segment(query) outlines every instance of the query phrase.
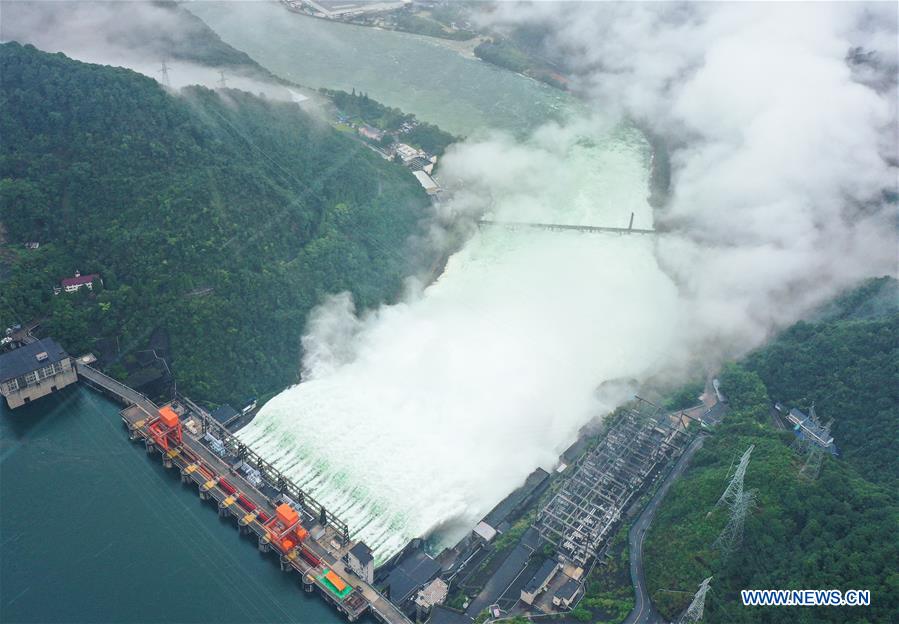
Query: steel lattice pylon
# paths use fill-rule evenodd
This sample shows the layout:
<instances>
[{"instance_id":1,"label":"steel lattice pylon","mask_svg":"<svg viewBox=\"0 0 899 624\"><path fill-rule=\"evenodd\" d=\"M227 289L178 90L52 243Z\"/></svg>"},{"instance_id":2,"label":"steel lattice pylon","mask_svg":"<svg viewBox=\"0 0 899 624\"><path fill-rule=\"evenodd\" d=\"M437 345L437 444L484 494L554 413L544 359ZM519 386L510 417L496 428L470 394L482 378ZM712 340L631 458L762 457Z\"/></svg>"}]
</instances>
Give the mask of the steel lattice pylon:
<instances>
[{"instance_id":1,"label":"steel lattice pylon","mask_svg":"<svg viewBox=\"0 0 899 624\"><path fill-rule=\"evenodd\" d=\"M703 616L705 600L706 595L709 589L709 583L713 577L710 576L701 583L690 605L677 624L684 624L690 622L697 622L701 620Z\"/></svg>"},{"instance_id":2,"label":"steel lattice pylon","mask_svg":"<svg viewBox=\"0 0 899 624\"><path fill-rule=\"evenodd\" d=\"M734 549L739 546L742 540L745 521L746 516L754 505L755 501L755 494L753 491L741 492L740 498L731 507L731 513L727 524L713 544L713 548L720 549L726 559Z\"/></svg>"},{"instance_id":3,"label":"steel lattice pylon","mask_svg":"<svg viewBox=\"0 0 899 624\"><path fill-rule=\"evenodd\" d=\"M730 509L730 516L727 524L713 544L713 548L720 549L724 558L728 557L735 547L739 546L742 540L745 518L749 510L754 506L755 494L751 491L744 491L744 479L754 445L751 446L744 452L730 482L716 504L716 508L725 505Z\"/></svg>"},{"instance_id":4,"label":"steel lattice pylon","mask_svg":"<svg viewBox=\"0 0 899 624\"><path fill-rule=\"evenodd\" d=\"M819 476L821 468L823 462L824 452L821 448L816 445L810 445L807 452L806 460L799 473L800 477L813 481Z\"/></svg>"},{"instance_id":5,"label":"steel lattice pylon","mask_svg":"<svg viewBox=\"0 0 899 624\"><path fill-rule=\"evenodd\" d=\"M743 453L737 468L728 486L716 503L716 507L724 505L731 506L742 498L744 479L752 451L755 445L753 444Z\"/></svg>"}]
</instances>

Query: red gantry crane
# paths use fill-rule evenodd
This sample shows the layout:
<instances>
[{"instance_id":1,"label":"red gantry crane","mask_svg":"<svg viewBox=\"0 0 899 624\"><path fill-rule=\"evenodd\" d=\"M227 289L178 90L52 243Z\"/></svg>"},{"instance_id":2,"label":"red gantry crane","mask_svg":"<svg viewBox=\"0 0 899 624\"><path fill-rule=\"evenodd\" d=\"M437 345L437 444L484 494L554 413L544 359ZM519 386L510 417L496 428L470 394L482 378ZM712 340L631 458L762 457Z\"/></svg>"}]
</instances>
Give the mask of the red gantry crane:
<instances>
[{"instance_id":1,"label":"red gantry crane","mask_svg":"<svg viewBox=\"0 0 899 624\"><path fill-rule=\"evenodd\" d=\"M158 417L152 420L148 426L151 437L157 446L165 451L182 446L182 427L179 416L170 406L166 405L158 410Z\"/></svg>"},{"instance_id":2,"label":"red gantry crane","mask_svg":"<svg viewBox=\"0 0 899 624\"><path fill-rule=\"evenodd\" d=\"M265 526L272 544L283 554L287 554L307 538L309 532L301 525L299 513L289 505L284 503L276 508L275 517L268 521Z\"/></svg>"}]
</instances>

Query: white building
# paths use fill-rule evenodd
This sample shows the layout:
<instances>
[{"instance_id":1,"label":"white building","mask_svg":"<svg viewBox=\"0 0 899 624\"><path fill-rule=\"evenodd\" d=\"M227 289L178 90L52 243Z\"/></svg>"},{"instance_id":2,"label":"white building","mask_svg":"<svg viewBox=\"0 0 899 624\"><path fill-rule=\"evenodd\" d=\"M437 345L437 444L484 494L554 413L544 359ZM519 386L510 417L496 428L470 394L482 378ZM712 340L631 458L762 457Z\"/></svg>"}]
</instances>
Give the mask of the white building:
<instances>
[{"instance_id":1,"label":"white building","mask_svg":"<svg viewBox=\"0 0 899 624\"><path fill-rule=\"evenodd\" d=\"M432 177L422 170L413 171L413 174L427 193L430 195L435 195L441 190L438 184Z\"/></svg>"},{"instance_id":2,"label":"white building","mask_svg":"<svg viewBox=\"0 0 899 624\"><path fill-rule=\"evenodd\" d=\"M0 394L5 397L10 408L16 408L61 389L77 381L77 376L72 359L53 339L46 338L0 355Z\"/></svg>"},{"instance_id":3,"label":"white building","mask_svg":"<svg viewBox=\"0 0 899 624\"><path fill-rule=\"evenodd\" d=\"M413 159L418 157L426 159L428 158L427 153L402 142L395 145L395 152L400 156L401 160L405 163Z\"/></svg>"},{"instance_id":4,"label":"white building","mask_svg":"<svg viewBox=\"0 0 899 624\"><path fill-rule=\"evenodd\" d=\"M374 573L374 561L372 553L369 547L364 542L357 542L349 551L346 557L349 568L361 579L369 583L373 583Z\"/></svg>"},{"instance_id":5,"label":"white building","mask_svg":"<svg viewBox=\"0 0 899 624\"><path fill-rule=\"evenodd\" d=\"M472 532L486 544L489 544L497 534L496 529L484 521L480 521L476 526Z\"/></svg>"},{"instance_id":6,"label":"white building","mask_svg":"<svg viewBox=\"0 0 899 624\"><path fill-rule=\"evenodd\" d=\"M409 0L385 0L376 2L357 0L302 0L319 16L332 19L342 17L356 16L369 13L387 12L403 8L412 2ZM296 6L294 2L290 5Z\"/></svg>"},{"instance_id":7,"label":"white building","mask_svg":"<svg viewBox=\"0 0 899 624\"><path fill-rule=\"evenodd\" d=\"M69 278L65 278L61 280L62 289L67 293L73 293L85 286L88 290L92 290L94 281L101 281L99 274L80 275L80 272L76 271L75 275Z\"/></svg>"}]
</instances>

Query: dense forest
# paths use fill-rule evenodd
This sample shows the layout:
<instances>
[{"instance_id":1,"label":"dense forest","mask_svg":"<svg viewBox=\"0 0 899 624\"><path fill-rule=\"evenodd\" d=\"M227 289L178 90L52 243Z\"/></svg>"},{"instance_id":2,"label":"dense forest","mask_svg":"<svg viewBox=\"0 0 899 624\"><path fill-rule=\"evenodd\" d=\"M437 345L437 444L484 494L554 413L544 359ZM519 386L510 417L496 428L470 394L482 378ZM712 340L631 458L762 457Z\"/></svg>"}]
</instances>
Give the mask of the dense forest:
<instances>
[{"instance_id":1,"label":"dense forest","mask_svg":"<svg viewBox=\"0 0 899 624\"><path fill-rule=\"evenodd\" d=\"M330 98L340 115L357 124L367 124L389 133L396 133L401 130L402 125L408 123L414 127L397 135L396 139L424 150L431 154L442 155L448 145L460 139L434 125L417 121L415 115L405 113L399 109L386 106L370 98L364 93L358 93L354 90L350 93L340 90L320 89L321 93ZM388 143L393 140L393 135L386 137Z\"/></svg>"},{"instance_id":2,"label":"dense forest","mask_svg":"<svg viewBox=\"0 0 899 624\"><path fill-rule=\"evenodd\" d=\"M172 338L172 368L181 391L196 398L237 402L249 396L265 396L296 380L300 355L299 340L307 314L327 294L349 289L360 306L370 306L395 296L417 260L406 245L426 214L428 199L408 169L388 162L291 104L268 101L237 90L212 91L196 86L171 95L153 80L128 70L85 64L14 43L0 45L0 136L0 234L5 238L0 259L0 327L36 319L72 352L101 351L112 341L119 351L105 363L118 375L133 351L143 349L151 332L162 329ZM53 286L76 271L101 274L104 285L93 293L53 294ZM25 241L40 242L39 250L24 249Z\"/></svg>"},{"instance_id":3,"label":"dense forest","mask_svg":"<svg viewBox=\"0 0 899 624\"><path fill-rule=\"evenodd\" d=\"M660 508L646 541L646 573L654 602L666 617L676 618L687 605L701 580L714 575L707 601L705 621L732 624L744 622L892 622L899 611L899 499L895 485L899 414L897 396L899 318L895 279L874 280L832 304L818 321L798 323L766 346L725 369L720 380L731 409L725 420L706 442L684 477L676 483ZM775 399L788 407L806 408L813 401L822 420L834 419L833 434L843 457L825 456L819 477L813 480L798 476L806 459L791 448L793 432L772 426L771 404ZM714 506L725 487L734 459L754 443L745 484L756 493L757 502L747 518L742 545L727 558L711 546L727 521L727 512ZM742 607L738 590L747 589L870 589L872 604L867 608L792 608Z\"/></svg>"},{"instance_id":4,"label":"dense forest","mask_svg":"<svg viewBox=\"0 0 899 624\"><path fill-rule=\"evenodd\" d=\"M477 57L515 72L524 72L530 65L530 61L529 57L509 40L497 38L492 40L485 41L481 43L474 49L474 53Z\"/></svg>"},{"instance_id":5,"label":"dense forest","mask_svg":"<svg viewBox=\"0 0 899 624\"><path fill-rule=\"evenodd\" d=\"M526 33L529 29L522 27L513 30L512 37L508 38L497 36L482 42L474 48L473 53L480 59L506 69L526 75L550 85L563 90L567 89L567 79L559 73L559 69L535 52L534 48L528 45L529 41L523 37L518 37L518 33ZM515 39L521 39L525 43L520 43Z\"/></svg>"},{"instance_id":6,"label":"dense forest","mask_svg":"<svg viewBox=\"0 0 899 624\"><path fill-rule=\"evenodd\" d=\"M126 3L110 3L108 10L122 11L122 21L134 22L128 33L128 45L134 49L139 49L151 58L169 58L185 60L212 67L225 66L241 70L260 78L264 78L274 81L281 81L253 60L250 56L226 43L198 17L172 0L156 0L153 4L160 9L171 11L180 26L177 31L161 30L156 23L143 26L128 15L129 8Z\"/></svg>"}]
</instances>

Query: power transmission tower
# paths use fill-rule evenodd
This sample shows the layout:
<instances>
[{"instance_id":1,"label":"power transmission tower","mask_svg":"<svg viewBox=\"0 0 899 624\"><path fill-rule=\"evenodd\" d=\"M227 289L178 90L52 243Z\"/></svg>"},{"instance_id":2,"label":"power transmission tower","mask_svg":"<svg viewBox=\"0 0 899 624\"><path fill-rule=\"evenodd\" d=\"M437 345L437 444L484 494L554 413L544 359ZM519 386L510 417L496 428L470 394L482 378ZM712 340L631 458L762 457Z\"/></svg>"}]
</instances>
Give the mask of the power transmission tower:
<instances>
[{"instance_id":1,"label":"power transmission tower","mask_svg":"<svg viewBox=\"0 0 899 624\"><path fill-rule=\"evenodd\" d=\"M677 624L685 624L689 622L697 622L701 620L703 616L705 599L712 577L707 577L700 585L690 605Z\"/></svg>"},{"instance_id":2,"label":"power transmission tower","mask_svg":"<svg viewBox=\"0 0 899 624\"><path fill-rule=\"evenodd\" d=\"M831 440L830 431L833 423L833 419L822 425L815 411L814 402L810 408L806 423L801 424L814 435L798 434L790 447L799 455L805 455L805 461L799 472L799 477L813 482L819 476L823 460L825 449L820 443Z\"/></svg>"},{"instance_id":3,"label":"power transmission tower","mask_svg":"<svg viewBox=\"0 0 899 624\"><path fill-rule=\"evenodd\" d=\"M732 507L735 502L739 501L742 497L745 473L750 459L751 453L754 448L754 443L744 452L728 486L716 503L715 508L725 505Z\"/></svg>"},{"instance_id":4,"label":"power transmission tower","mask_svg":"<svg viewBox=\"0 0 899 624\"><path fill-rule=\"evenodd\" d=\"M168 72L168 67L165 59L163 58L160 72L162 75L163 83L167 88L171 88L171 85Z\"/></svg>"},{"instance_id":5,"label":"power transmission tower","mask_svg":"<svg viewBox=\"0 0 899 624\"><path fill-rule=\"evenodd\" d=\"M824 455L823 449L812 443L808 448L806 460L799 473L800 478L804 478L810 481L816 480L820 473Z\"/></svg>"},{"instance_id":6,"label":"power transmission tower","mask_svg":"<svg viewBox=\"0 0 899 624\"><path fill-rule=\"evenodd\" d=\"M220 70L220 79L218 82L219 87L222 88L226 88L227 86L224 70Z\"/></svg>"},{"instance_id":7,"label":"power transmission tower","mask_svg":"<svg viewBox=\"0 0 899 624\"><path fill-rule=\"evenodd\" d=\"M731 507L731 513L727 524L713 544L713 548L719 549L725 559L732 553L735 548L739 546L742 540L746 516L750 510L754 507L755 501L755 493L752 491L740 492L740 498L735 501Z\"/></svg>"},{"instance_id":8,"label":"power transmission tower","mask_svg":"<svg viewBox=\"0 0 899 624\"><path fill-rule=\"evenodd\" d=\"M713 548L720 549L726 559L733 550L742 540L745 518L749 511L753 507L755 499L754 492L744 490L744 481L745 475L754 445L750 445L741 457L738 465L726 489L717 502L715 507L727 506L730 511L730 516L727 524L713 544Z\"/></svg>"}]
</instances>

